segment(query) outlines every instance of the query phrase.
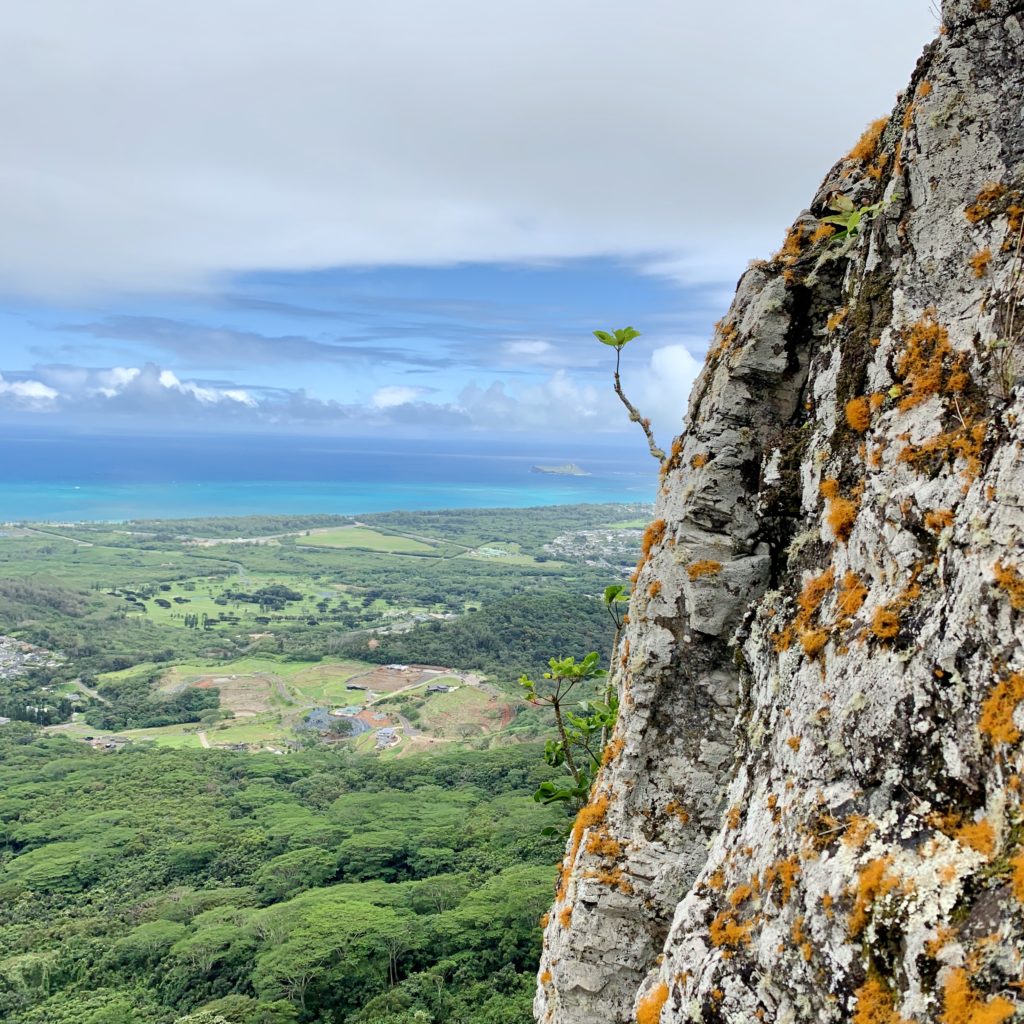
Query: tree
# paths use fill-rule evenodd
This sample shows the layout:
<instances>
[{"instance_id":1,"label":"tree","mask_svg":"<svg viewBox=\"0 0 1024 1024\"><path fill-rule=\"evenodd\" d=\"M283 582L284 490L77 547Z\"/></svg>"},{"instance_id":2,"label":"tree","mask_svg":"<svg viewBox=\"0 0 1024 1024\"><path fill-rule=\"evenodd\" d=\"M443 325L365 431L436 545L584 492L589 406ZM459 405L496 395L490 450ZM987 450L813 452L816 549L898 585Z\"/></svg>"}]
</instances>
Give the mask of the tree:
<instances>
[{"instance_id":1,"label":"tree","mask_svg":"<svg viewBox=\"0 0 1024 1024\"><path fill-rule=\"evenodd\" d=\"M564 767L569 773L569 779L542 782L535 793L534 799L546 803L557 801L565 802L578 809L586 803L603 754L603 739L614 725L618 704L616 696L606 691L606 703L570 699L579 686L587 681L604 678L607 673L599 667L599 654L592 652L577 663L574 657L549 659L549 671L542 674L546 684L538 684L524 674L519 680L527 692L527 700L538 706L549 706L554 713L558 738L548 740L545 746L545 761L553 767Z\"/></svg>"}]
</instances>

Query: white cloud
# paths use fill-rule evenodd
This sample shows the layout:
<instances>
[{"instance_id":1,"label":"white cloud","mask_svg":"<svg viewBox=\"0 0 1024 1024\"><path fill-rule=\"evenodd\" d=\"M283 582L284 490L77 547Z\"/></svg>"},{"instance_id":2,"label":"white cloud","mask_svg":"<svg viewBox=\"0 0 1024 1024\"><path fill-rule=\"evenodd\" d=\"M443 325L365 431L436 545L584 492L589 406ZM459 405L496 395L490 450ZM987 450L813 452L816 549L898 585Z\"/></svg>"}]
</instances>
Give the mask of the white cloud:
<instances>
[{"instance_id":1,"label":"white cloud","mask_svg":"<svg viewBox=\"0 0 1024 1024\"><path fill-rule=\"evenodd\" d=\"M415 402L421 395L425 393L425 389L410 386L390 385L378 388L374 393L371 399L371 405L377 409L387 409Z\"/></svg>"},{"instance_id":2,"label":"white cloud","mask_svg":"<svg viewBox=\"0 0 1024 1024\"><path fill-rule=\"evenodd\" d=\"M549 356L554 350L553 346L548 342L540 340L516 340L505 343L503 347L506 353L511 356L522 356L534 358Z\"/></svg>"},{"instance_id":3,"label":"white cloud","mask_svg":"<svg viewBox=\"0 0 1024 1024\"><path fill-rule=\"evenodd\" d=\"M167 368L158 374L158 382L163 388L194 397L202 405L212 405L225 401L238 403L253 408L259 404L246 390L235 388L220 388L202 385L192 382L179 380L175 373Z\"/></svg>"},{"instance_id":4,"label":"white cloud","mask_svg":"<svg viewBox=\"0 0 1024 1024\"><path fill-rule=\"evenodd\" d=\"M99 371L95 376L99 382L95 389L97 393L109 398L116 395L137 378L140 372L139 368L114 367L108 370Z\"/></svg>"},{"instance_id":5,"label":"white cloud","mask_svg":"<svg viewBox=\"0 0 1024 1024\"><path fill-rule=\"evenodd\" d=\"M37 380L26 380L8 381L0 374L0 399L7 398L17 405L23 405L29 408L45 408L51 406L60 395L56 390Z\"/></svg>"},{"instance_id":6,"label":"white cloud","mask_svg":"<svg viewBox=\"0 0 1024 1024\"><path fill-rule=\"evenodd\" d=\"M653 350L648 364L639 374L631 375L630 380L637 380L635 403L645 415L650 417L655 430L663 445L667 447L666 440L681 432L691 388L702 367L702 361L694 357L684 344L671 344Z\"/></svg>"},{"instance_id":7,"label":"white cloud","mask_svg":"<svg viewBox=\"0 0 1024 1024\"><path fill-rule=\"evenodd\" d=\"M455 401L432 397L432 388L396 384L379 387L364 406L313 397L301 390L245 388L234 382L182 379L170 368L149 364L139 367L86 368L42 365L16 380L0 375L0 413L46 412L63 414L72 422L132 420L150 427L174 421L215 426L322 428L361 431L387 429L433 434L440 430L469 430L502 435L521 433L563 436L628 433L639 430L629 420L612 389L610 368L605 384L595 386L562 367L538 383L497 379L464 387ZM679 430L687 394L700 365L682 344L655 347L646 362L626 360L622 372L627 395L649 416L663 445Z\"/></svg>"},{"instance_id":8,"label":"white cloud","mask_svg":"<svg viewBox=\"0 0 1024 1024\"><path fill-rule=\"evenodd\" d=\"M481 260L540 260L595 254L662 255L684 277L734 278L747 259L770 250L827 168L870 119L889 109L934 25L927 4L868 0L823 11L815 0L738 0L731 4L688 4L673 0L524 0L502 7L467 0L284 3L279 0L37 0L7 6L0 48L0 83L6 96L3 166L0 170L0 283L5 289L61 295L95 289L169 291L233 270Z\"/></svg>"}]
</instances>

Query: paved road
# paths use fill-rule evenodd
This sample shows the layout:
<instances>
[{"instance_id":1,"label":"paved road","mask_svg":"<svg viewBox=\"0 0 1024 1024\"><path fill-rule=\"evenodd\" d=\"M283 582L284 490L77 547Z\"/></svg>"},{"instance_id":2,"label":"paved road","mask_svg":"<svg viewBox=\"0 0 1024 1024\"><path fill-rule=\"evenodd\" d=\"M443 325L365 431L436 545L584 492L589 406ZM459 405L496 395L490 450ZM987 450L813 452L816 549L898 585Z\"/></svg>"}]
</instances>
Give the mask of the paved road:
<instances>
[{"instance_id":1,"label":"paved road","mask_svg":"<svg viewBox=\"0 0 1024 1024\"><path fill-rule=\"evenodd\" d=\"M110 701L104 697L97 691L87 686L79 679L75 679L71 682L83 692L90 697L102 703L110 705Z\"/></svg>"}]
</instances>

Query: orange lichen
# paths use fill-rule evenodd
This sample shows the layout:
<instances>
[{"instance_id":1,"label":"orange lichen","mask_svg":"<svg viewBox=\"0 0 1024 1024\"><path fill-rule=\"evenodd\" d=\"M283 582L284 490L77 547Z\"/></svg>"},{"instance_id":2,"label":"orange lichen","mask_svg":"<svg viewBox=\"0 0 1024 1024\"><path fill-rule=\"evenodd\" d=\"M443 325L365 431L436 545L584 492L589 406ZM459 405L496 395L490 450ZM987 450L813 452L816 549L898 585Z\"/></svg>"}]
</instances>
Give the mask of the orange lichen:
<instances>
[{"instance_id":1,"label":"orange lichen","mask_svg":"<svg viewBox=\"0 0 1024 1024\"><path fill-rule=\"evenodd\" d=\"M722 562L711 560L701 560L690 564L687 568L687 572L690 580L693 581L705 576L717 576L720 572L722 568Z\"/></svg>"},{"instance_id":2,"label":"orange lichen","mask_svg":"<svg viewBox=\"0 0 1024 1024\"><path fill-rule=\"evenodd\" d=\"M830 567L818 576L808 579L797 599L798 613L792 625L773 637L775 649L780 652L789 649L795 639L799 639L804 650L811 657L818 655L827 641L827 633L823 640L819 634L824 631L812 629L812 623L834 582L834 570Z\"/></svg>"},{"instance_id":3,"label":"orange lichen","mask_svg":"<svg viewBox=\"0 0 1024 1024\"><path fill-rule=\"evenodd\" d=\"M871 860L859 873L854 894L854 905L850 913L848 921L849 931L852 937L858 936L867 924L869 914L876 902L898 888L899 880L888 873L892 863L890 855Z\"/></svg>"},{"instance_id":4,"label":"orange lichen","mask_svg":"<svg viewBox=\"0 0 1024 1024\"><path fill-rule=\"evenodd\" d=\"M587 843L586 847L587 853L613 860L617 860L622 856L623 850L622 844L608 833L607 828L599 828L592 834Z\"/></svg>"},{"instance_id":5,"label":"orange lichen","mask_svg":"<svg viewBox=\"0 0 1024 1024\"><path fill-rule=\"evenodd\" d=\"M843 577L839 588L837 600L837 611L839 618L839 625L846 626L858 612L863 605L868 593L868 588L861 580L855 572L848 570Z\"/></svg>"},{"instance_id":6,"label":"orange lichen","mask_svg":"<svg viewBox=\"0 0 1024 1024\"><path fill-rule=\"evenodd\" d=\"M868 398L860 396L852 399L845 405L845 416L847 424L850 428L860 433L866 432L870 424L870 415L871 409Z\"/></svg>"},{"instance_id":7,"label":"orange lichen","mask_svg":"<svg viewBox=\"0 0 1024 1024\"><path fill-rule=\"evenodd\" d=\"M653 547L661 543L664 538L667 523L662 519L658 519L649 524L644 533L641 544L641 561L646 560L648 558Z\"/></svg>"},{"instance_id":8,"label":"orange lichen","mask_svg":"<svg viewBox=\"0 0 1024 1024\"><path fill-rule=\"evenodd\" d=\"M889 162L889 154L882 153L870 164L867 170L868 177L874 180L880 180L884 173Z\"/></svg>"},{"instance_id":9,"label":"orange lichen","mask_svg":"<svg viewBox=\"0 0 1024 1024\"><path fill-rule=\"evenodd\" d=\"M681 803L674 799L668 802L665 807L665 812L674 816L684 825L688 823L690 819L690 814Z\"/></svg>"},{"instance_id":10,"label":"orange lichen","mask_svg":"<svg viewBox=\"0 0 1024 1024\"><path fill-rule=\"evenodd\" d=\"M982 448L987 431L987 421L966 424L935 436L919 445L909 444L899 453L899 461L921 468L935 467L960 458L965 461L964 475L968 482L973 481L980 472Z\"/></svg>"},{"instance_id":11,"label":"orange lichen","mask_svg":"<svg viewBox=\"0 0 1024 1024\"><path fill-rule=\"evenodd\" d=\"M661 467L659 473L662 480L671 472L678 468L681 464L681 457L684 440L682 436L678 436L673 442L668 457L662 461Z\"/></svg>"},{"instance_id":12,"label":"orange lichen","mask_svg":"<svg viewBox=\"0 0 1024 1024\"><path fill-rule=\"evenodd\" d=\"M637 1024L659 1024L662 1010L669 998L669 988L664 982L660 982L638 1001L636 1013Z\"/></svg>"},{"instance_id":13,"label":"orange lichen","mask_svg":"<svg viewBox=\"0 0 1024 1024\"><path fill-rule=\"evenodd\" d=\"M777 867L781 890L781 902L785 905L789 900L797 877L800 873L801 869L798 857L794 855L777 863Z\"/></svg>"},{"instance_id":14,"label":"orange lichen","mask_svg":"<svg viewBox=\"0 0 1024 1024\"><path fill-rule=\"evenodd\" d=\"M812 233L809 240L811 244L816 244L831 238L837 231L837 227L831 224L825 223L820 223Z\"/></svg>"},{"instance_id":15,"label":"orange lichen","mask_svg":"<svg viewBox=\"0 0 1024 1024\"><path fill-rule=\"evenodd\" d=\"M586 829L601 824L605 817L611 799L607 792L596 797L578 813L571 832L570 852L563 862L556 894L556 902L562 901L566 895L572 870Z\"/></svg>"},{"instance_id":16,"label":"orange lichen","mask_svg":"<svg viewBox=\"0 0 1024 1024\"><path fill-rule=\"evenodd\" d=\"M848 315L848 311L847 307L841 307L829 316L826 323L826 331L830 333L834 332L844 321Z\"/></svg>"},{"instance_id":17,"label":"orange lichen","mask_svg":"<svg viewBox=\"0 0 1024 1024\"><path fill-rule=\"evenodd\" d=\"M550 913L546 913L540 918L539 923L542 929L546 928L550 920Z\"/></svg>"},{"instance_id":18,"label":"orange lichen","mask_svg":"<svg viewBox=\"0 0 1024 1024\"><path fill-rule=\"evenodd\" d=\"M742 945L750 944L753 927L753 922L744 922L737 919L736 914L733 910L727 910L719 913L709 925L709 936L713 946L735 949Z\"/></svg>"},{"instance_id":19,"label":"orange lichen","mask_svg":"<svg viewBox=\"0 0 1024 1024\"><path fill-rule=\"evenodd\" d=\"M999 995L988 1000L973 989L967 971L962 968L951 968L943 983L943 1010L939 1017L941 1024L1002 1024L1016 1012L1016 1005Z\"/></svg>"},{"instance_id":20,"label":"orange lichen","mask_svg":"<svg viewBox=\"0 0 1024 1024\"><path fill-rule=\"evenodd\" d=\"M938 533L952 525L954 520L954 514L952 509L937 509L925 513L924 518L925 527L932 532Z\"/></svg>"},{"instance_id":21,"label":"orange lichen","mask_svg":"<svg viewBox=\"0 0 1024 1024\"><path fill-rule=\"evenodd\" d=\"M585 877L594 878L602 884L626 894L631 894L633 890L632 886L618 865L611 868L585 872Z\"/></svg>"},{"instance_id":22,"label":"orange lichen","mask_svg":"<svg viewBox=\"0 0 1024 1024\"><path fill-rule=\"evenodd\" d=\"M964 211L968 221L973 224L983 221L992 219L998 212L995 204L1006 194L1006 187L1002 184L990 182L983 186L974 201Z\"/></svg>"},{"instance_id":23,"label":"orange lichen","mask_svg":"<svg viewBox=\"0 0 1024 1024\"><path fill-rule=\"evenodd\" d=\"M826 519L834 535L838 541L845 543L851 535L858 513L858 503L849 499L837 497L830 499Z\"/></svg>"},{"instance_id":24,"label":"orange lichen","mask_svg":"<svg viewBox=\"0 0 1024 1024\"><path fill-rule=\"evenodd\" d=\"M955 929L945 925L941 925L936 929L936 933L933 938L929 939L925 946L925 953L930 957L935 958L956 934Z\"/></svg>"},{"instance_id":25,"label":"orange lichen","mask_svg":"<svg viewBox=\"0 0 1024 1024\"><path fill-rule=\"evenodd\" d=\"M827 645L829 638L828 632L823 628L805 630L799 634L799 641L804 652L809 659L814 660L818 657Z\"/></svg>"},{"instance_id":26,"label":"orange lichen","mask_svg":"<svg viewBox=\"0 0 1024 1024\"><path fill-rule=\"evenodd\" d=\"M714 891L719 891L723 888L725 877L723 868L718 868L707 880L707 886Z\"/></svg>"},{"instance_id":27,"label":"orange lichen","mask_svg":"<svg viewBox=\"0 0 1024 1024\"><path fill-rule=\"evenodd\" d=\"M995 851L996 837L991 823L983 819L981 821L965 823L955 830L953 837L960 843L969 847L987 858L991 858Z\"/></svg>"},{"instance_id":28,"label":"orange lichen","mask_svg":"<svg viewBox=\"0 0 1024 1024\"><path fill-rule=\"evenodd\" d=\"M961 353L955 353L950 343L948 331L936 321L934 310L929 310L903 334L904 347L897 363L897 374L908 392L900 402L900 410L906 411L920 404L933 395L963 390L968 382L964 370L965 356Z\"/></svg>"},{"instance_id":29,"label":"orange lichen","mask_svg":"<svg viewBox=\"0 0 1024 1024\"><path fill-rule=\"evenodd\" d=\"M911 127L916 110L916 106L913 102L908 105L905 111L902 123L903 132L905 132Z\"/></svg>"},{"instance_id":30,"label":"orange lichen","mask_svg":"<svg viewBox=\"0 0 1024 1024\"><path fill-rule=\"evenodd\" d=\"M780 904L785 905L789 900L797 877L801 870L799 856L794 854L790 857L770 865L765 869L763 877L763 888L767 892L777 880L780 884Z\"/></svg>"},{"instance_id":31,"label":"orange lichen","mask_svg":"<svg viewBox=\"0 0 1024 1024\"><path fill-rule=\"evenodd\" d=\"M649 585L648 592L648 596L653 599L657 597L662 588L662 584L660 580L656 580Z\"/></svg>"},{"instance_id":32,"label":"orange lichen","mask_svg":"<svg viewBox=\"0 0 1024 1024\"><path fill-rule=\"evenodd\" d=\"M805 229L803 225L796 224L790 228L781 249L774 255L773 259L780 260L785 263L792 263L800 256L805 238Z\"/></svg>"},{"instance_id":33,"label":"orange lichen","mask_svg":"<svg viewBox=\"0 0 1024 1024\"><path fill-rule=\"evenodd\" d=\"M747 901L753 894L753 889L751 885L747 884L741 884L732 891L728 898L730 905L735 908L739 907L743 903Z\"/></svg>"},{"instance_id":34,"label":"orange lichen","mask_svg":"<svg viewBox=\"0 0 1024 1024\"><path fill-rule=\"evenodd\" d=\"M1011 889L1016 900L1021 903L1024 903L1024 850L1017 853L1014 857L1010 859L1011 875Z\"/></svg>"},{"instance_id":35,"label":"orange lichen","mask_svg":"<svg viewBox=\"0 0 1024 1024\"><path fill-rule=\"evenodd\" d=\"M692 468L697 469L702 467L708 463L710 457L705 453L697 453L692 457L691 462Z\"/></svg>"},{"instance_id":36,"label":"orange lichen","mask_svg":"<svg viewBox=\"0 0 1024 1024\"><path fill-rule=\"evenodd\" d=\"M1021 736L1021 732L1014 723L1013 716L1018 706L1024 699L1024 673L1015 673L1008 678L998 683L993 689L982 705L978 726L980 732L990 738L993 744L1016 744Z\"/></svg>"},{"instance_id":37,"label":"orange lichen","mask_svg":"<svg viewBox=\"0 0 1024 1024\"><path fill-rule=\"evenodd\" d=\"M620 755L626 742L620 737L615 737L607 745L602 756L602 765L608 765Z\"/></svg>"},{"instance_id":38,"label":"orange lichen","mask_svg":"<svg viewBox=\"0 0 1024 1024\"><path fill-rule=\"evenodd\" d=\"M1008 594L1011 606L1016 610L1024 610L1024 578L1016 566L1010 565L1005 565L1001 562L996 562L993 569L996 585Z\"/></svg>"},{"instance_id":39,"label":"orange lichen","mask_svg":"<svg viewBox=\"0 0 1024 1024\"><path fill-rule=\"evenodd\" d=\"M970 264L972 268L975 278L982 278L987 275L992 256L991 249L987 247L974 253L970 260Z\"/></svg>"},{"instance_id":40,"label":"orange lichen","mask_svg":"<svg viewBox=\"0 0 1024 1024\"><path fill-rule=\"evenodd\" d=\"M802 741L800 736L791 736L786 741L787 745L794 751L799 751Z\"/></svg>"},{"instance_id":41,"label":"orange lichen","mask_svg":"<svg viewBox=\"0 0 1024 1024\"><path fill-rule=\"evenodd\" d=\"M552 980L552 974L549 969L545 969L540 976L540 981L542 985L546 986L551 984Z\"/></svg>"},{"instance_id":42,"label":"orange lichen","mask_svg":"<svg viewBox=\"0 0 1024 1024\"><path fill-rule=\"evenodd\" d=\"M916 93L917 97L924 98L931 94L933 87L931 82L925 80L920 82L917 88Z\"/></svg>"},{"instance_id":43,"label":"orange lichen","mask_svg":"<svg viewBox=\"0 0 1024 1024\"><path fill-rule=\"evenodd\" d=\"M805 584L797 600L799 611L797 622L798 626L805 626L818 611L824 599L831 589L834 581L834 569L830 567L821 574L808 580Z\"/></svg>"},{"instance_id":44,"label":"orange lichen","mask_svg":"<svg viewBox=\"0 0 1024 1024\"><path fill-rule=\"evenodd\" d=\"M876 609L871 621L871 630L873 634L883 640L892 639L898 634L900 627L900 622L898 613L893 606L884 606Z\"/></svg>"},{"instance_id":45,"label":"orange lichen","mask_svg":"<svg viewBox=\"0 0 1024 1024\"><path fill-rule=\"evenodd\" d=\"M716 359L725 355L731 348L739 336L739 330L734 321L724 319L717 322L714 327L717 340L709 350L709 359Z\"/></svg>"},{"instance_id":46,"label":"orange lichen","mask_svg":"<svg viewBox=\"0 0 1024 1024\"><path fill-rule=\"evenodd\" d=\"M741 817L741 808L737 805L733 805L728 811L726 815L726 821L727 827L731 830L737 829L739 825Z\"/></svg>"},{"instance_id":47,"label":"orange lichen","mask_svg":"<svg viewBox=\"0 0 1024 1024\"><path fill-rule=\"evenodd\" d=\"M896 1012L894 995L877 975L871 974L854 993L857 1002L851 1024L908 1024L908 1022Z\"/></svg>"},{"instance_id":48,"label":"orange lichen","mask_svg":"<svg viewBox=\"0 0 1024 1024\"><path fill-rule=\"evenodd\" d=\"M573 912L573 908L571 904L567 904L559 913L559 922L563 929L569 928Z\"/></svg>"},{"instance_id":49,"label":"orange lichen","mask_svg":"<svg viewBox=\"0 0 1024 1024\"><path fill-rule=\"evenodd\" d=\"M858 141L845 158L865 163L873 159L877 153L882 135L888 123L888 117L881 117L868 126Z\"/></svg>"}]
</instances>

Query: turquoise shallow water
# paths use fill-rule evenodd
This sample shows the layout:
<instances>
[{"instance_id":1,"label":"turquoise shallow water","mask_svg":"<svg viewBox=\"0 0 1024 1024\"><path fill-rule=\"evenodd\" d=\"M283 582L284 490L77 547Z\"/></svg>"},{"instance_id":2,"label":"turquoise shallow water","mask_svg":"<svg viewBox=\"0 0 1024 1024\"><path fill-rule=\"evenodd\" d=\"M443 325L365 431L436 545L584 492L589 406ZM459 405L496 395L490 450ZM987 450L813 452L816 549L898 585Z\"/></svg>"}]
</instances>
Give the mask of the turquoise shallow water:
<instances>
[{"instance_id":1,"label":"turquoise shallow water","mask_svg":"<svg viewBox=\"0 0 1024 1024\"><path fill-rule=\"evenodd\" d=\"M513 507L617 501L648 502L655 498L656 465L638 454L609 451L601 446L533 446L528 451L513 445L415 441L389 445L309 438L89 438L0 436L0 522L31 520L71 521L193 517L223 515L325 513L351 514L398 509ZM592 474L581 477L531 473L531 465L561 464L572 461Z\"/></svg>"},{"instance_id":2,"label":"turquoise shallow water","mask_svg":"<svg viewBox=\"0 0 1024 1024\"><path fill-rule=\"evenodd\" d=\"M653 500L652 487L584 486L556 483L532 487L455 484L394 484L386 485L300 482L285 484L263 481L240 481L221 484L202 483L115 485L0 484L0 522L30 520L71 521L310 513L356 514L401 509L520 507L603 502L647 502Z\"/></svg>"}]
</instances>

